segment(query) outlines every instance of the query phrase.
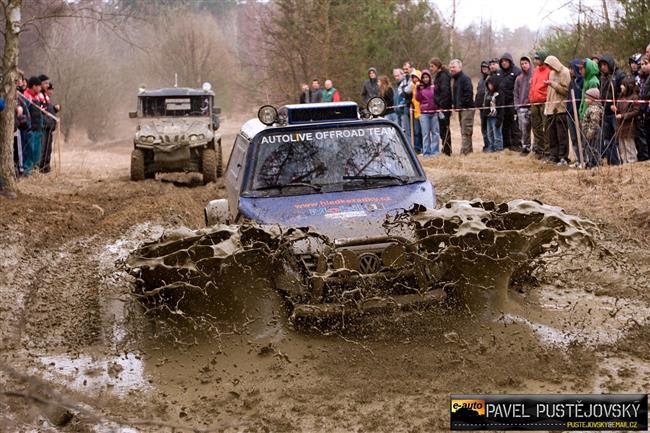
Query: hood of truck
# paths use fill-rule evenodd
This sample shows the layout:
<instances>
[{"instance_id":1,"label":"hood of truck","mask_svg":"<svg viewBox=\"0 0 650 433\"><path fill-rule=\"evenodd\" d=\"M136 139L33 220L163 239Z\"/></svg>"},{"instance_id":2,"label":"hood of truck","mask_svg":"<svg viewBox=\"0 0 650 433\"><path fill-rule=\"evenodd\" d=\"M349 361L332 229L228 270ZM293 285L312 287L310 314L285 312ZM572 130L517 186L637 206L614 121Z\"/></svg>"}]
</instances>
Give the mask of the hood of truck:
<instances>
[{"instance_id":1,"label":"hood of truck","mask_svg":"<svg viewBox=\"0 0 650 433\"><path fill-rule=\"evenodd\" d=\"M416 203L432 210L435 206L435 191L429 180L405 185L349 191L259 198L240 197L239 210L243 217L264 224L277 224L284 227L310 227L333 240L338 239L363 238L386 235L386 231L382 225L387 214L404 209L411 209Z\"/></svg>"},{"instance_id":2,"label":"hood of truck","mask_svg":"<svg viewBox=\"0 0 650 433\"><path fill-rule=\"evenodd\" d=\"M208 117L167 117L163 118L147 118L140 121L139 129L135 138L153 136L156 142L164 144L189 142L191 135L197 135L197 142L204 142L212 139L213 133L210 127L210 122ZM203 138L198 137L202 134Z\"/></svg>"}]
</instances>

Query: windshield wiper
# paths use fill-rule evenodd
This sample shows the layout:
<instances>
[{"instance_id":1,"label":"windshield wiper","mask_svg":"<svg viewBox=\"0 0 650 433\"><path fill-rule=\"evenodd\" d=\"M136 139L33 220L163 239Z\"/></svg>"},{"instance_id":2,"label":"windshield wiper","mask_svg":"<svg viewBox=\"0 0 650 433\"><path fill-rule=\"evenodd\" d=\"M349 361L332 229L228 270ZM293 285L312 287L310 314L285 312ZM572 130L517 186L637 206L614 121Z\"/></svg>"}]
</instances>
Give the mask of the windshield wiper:
<instances>
[{"instance_id":1,"label":"windshield wiper","mask_svg":"<svg viewBox=\"0 0 650 433\"><path fill-rule=\"evenodd\" d=\"M255 189L255 191L260 191L272 189L282 189L288 187L293 187L300 186L309 187L317 191L319 191L322 189L321 186L317 184L313 184L305 182L289 182L291 183L269 185L263 186Z\"/></svg>"},{"instance_id":2,"label":"windshield wiper","mask_svg":"<svg viewBox=\"0 0 650 433\"><path fill-rule=\"evenodd\" d=\"M343 180L396 180L405 185L408 181L408 176L388 175L353 175L351 176L342 176Z\"/></svg>"}]
</instances>

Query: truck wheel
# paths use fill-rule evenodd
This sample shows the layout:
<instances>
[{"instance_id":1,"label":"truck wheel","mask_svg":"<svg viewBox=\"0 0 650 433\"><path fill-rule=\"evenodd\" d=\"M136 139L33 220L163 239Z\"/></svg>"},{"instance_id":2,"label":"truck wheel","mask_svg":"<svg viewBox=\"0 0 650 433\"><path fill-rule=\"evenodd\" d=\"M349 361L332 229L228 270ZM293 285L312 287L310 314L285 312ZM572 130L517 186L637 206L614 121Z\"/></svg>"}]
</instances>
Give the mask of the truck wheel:
<instances>
[{"instance_id":1,"label":"truck wheel","mask_svg":"<svg viewBox=\"0 0 650 433\"><path fill-rule=\"evenodd\" d=\"M222 148L221 143L218 144L218 148L216 151L216 177L220 179L223 175L223 163Z\"/></svg>"},{"instance_id":2,"label":"truck wheel","mask_svg":"<svg viewBox=\"0 0 650 433\"><path fill-rule=\"evenodd\" d=\"M145 179L145 159L144 152L139 149L134 149L131 155L130 176L131 180L136 181L141 181Z\"/></svg>"},{"instance_id":3,"label":"truck wheel","mask_svg":"<svg viewBox=\"0 0 650 433\"><path fill-rule=\"evenodd\" d=\"M202 150L202 167L203 183L206 184L217 181L216 180L217 153L212 149L206 148Z\"/></svg>"}]
</instances>

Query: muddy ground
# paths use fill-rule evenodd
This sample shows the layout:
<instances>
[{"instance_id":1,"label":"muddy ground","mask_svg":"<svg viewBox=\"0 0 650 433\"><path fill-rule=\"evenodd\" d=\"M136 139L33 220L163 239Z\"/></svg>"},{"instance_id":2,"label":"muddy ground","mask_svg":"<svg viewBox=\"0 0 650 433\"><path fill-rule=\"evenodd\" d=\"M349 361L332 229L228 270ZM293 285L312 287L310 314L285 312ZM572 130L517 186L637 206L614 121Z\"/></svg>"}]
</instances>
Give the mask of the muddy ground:
<instances>
[{"instance_id":1,"label":"muddy ground","mask_svg":"<svg viewBox=\"0 0 650 433\"><path fill-rule=\"evenodd\" d=\"M450 303L430 311L368 319L346 331L295 330L287 325L279 298L273 319L260 321L254 317L220 318L215 311L211 320L188 319L170 312L163 318L151 314L130 296L134 281L126 274L122 260L140 243L156 238L166 229L203 227L203 205L225 193L222 181L205 186L194 176L173 176L135 183L128 180L129 140L76 148L69 143L62 153L62 169L58 175L36 175L21 182L18 200L0 199L0 431L77 431L81 432L218 431L283 432L299 431L364 432L425 432L449 430L449 393L619 393L648 392L650 383L650 163L581 172L549 166L511 152L423 160L428 175L437 187L439 200L482 198L499 202L522 198L535 198L596 222L600 228L594 250L559 250L531 280L510 289L509 302L496 308ZM227 150L241 121L230 119L223 131ZM260 280L250 280L241 291L272 295Z\"/></svg>"}]
</instances>

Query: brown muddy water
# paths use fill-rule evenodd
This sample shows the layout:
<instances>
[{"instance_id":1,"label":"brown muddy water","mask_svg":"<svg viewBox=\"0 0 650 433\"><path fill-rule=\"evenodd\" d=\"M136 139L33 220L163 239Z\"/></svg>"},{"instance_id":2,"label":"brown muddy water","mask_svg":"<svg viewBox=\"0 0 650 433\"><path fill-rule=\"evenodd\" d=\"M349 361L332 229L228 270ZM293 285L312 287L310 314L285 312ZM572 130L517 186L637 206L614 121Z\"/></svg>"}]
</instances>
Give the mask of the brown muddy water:
<instances>
[{"instance_id":1,"label":"brown muddy water","mask_svg":"<svg viewBox=\"0 0 650 433\"><path fill-rule=\"evenodd\" d=\"M223 184L183 188L156 179L135 184L128 181L128 145L64 153L64 176L57 179L35 177L23 182L20 200L0 205L0 431L166 432L215 431L239 432L349 431L424 432L448 430L449 393L607 392L616 393L646 392L650 387L650 255L646 225L649 198L639 182L648 172L644 166L605 169L593 176L545 168L517 155L457 157L424 163L428 174L449 206L401 220L421 246L421 258L453 265L435 267L442 279L453 284L455 291L440 305L365 317L329 327L295 327L290 319L291 306L268 282L269 271L246 267L235 291L226 292L226 311L205 303L203 292L197 297L185 296L180 303L144 304L133 294L137 284L127 265L130 253L158 243L162 235L188 226L176 239L194 237L202 222L202 209L206 202L223 195ZM512 204L508 209L477 206L457 200L479 197ZM539 203L512 199L531 196L566 209L566 215L553 206L540 213ZM508 217L511 209L538 216L521 225ZM228 280L208 278L214 290ZM238 228L229 228L229 239L241 238ZM225 253L246 249L238 240ZM470 281L458 277L481 274ZM438 224L449 219L456 221L452 225Z\"/></svg>"}]
</instances>

